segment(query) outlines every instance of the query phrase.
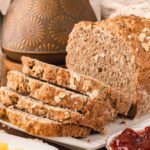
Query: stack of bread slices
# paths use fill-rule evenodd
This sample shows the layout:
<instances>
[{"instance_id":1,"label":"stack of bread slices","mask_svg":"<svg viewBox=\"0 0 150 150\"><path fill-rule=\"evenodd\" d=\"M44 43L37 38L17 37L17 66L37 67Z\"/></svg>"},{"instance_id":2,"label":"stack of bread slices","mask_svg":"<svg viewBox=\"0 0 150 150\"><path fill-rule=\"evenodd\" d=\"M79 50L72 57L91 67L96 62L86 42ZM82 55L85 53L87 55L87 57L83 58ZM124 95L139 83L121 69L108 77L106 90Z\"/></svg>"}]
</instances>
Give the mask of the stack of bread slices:
<instances>
[{"instance_id":1,"label":"stack of bread slices","mask_svg":"<svg viewBox=\"0 0 150 150\"><path fill-rule=\"evenodd\" d=\"M62 136L83 137L87 136L93 131L104 133L105 126L111 121L115 119L118 113L123 115L127 115L129 110L132 104L126 100L121 93L115 91L110 87L104 84L99 81L72 71L41 62L37 60L26 57L22 57L22 61L23 65L22 72L16 71L12 71L8 72L7 79L7 87L0 87L0 118L5 121L7 121L30 134L44 137L57 136Z\"/></svg>"}]
</instances>

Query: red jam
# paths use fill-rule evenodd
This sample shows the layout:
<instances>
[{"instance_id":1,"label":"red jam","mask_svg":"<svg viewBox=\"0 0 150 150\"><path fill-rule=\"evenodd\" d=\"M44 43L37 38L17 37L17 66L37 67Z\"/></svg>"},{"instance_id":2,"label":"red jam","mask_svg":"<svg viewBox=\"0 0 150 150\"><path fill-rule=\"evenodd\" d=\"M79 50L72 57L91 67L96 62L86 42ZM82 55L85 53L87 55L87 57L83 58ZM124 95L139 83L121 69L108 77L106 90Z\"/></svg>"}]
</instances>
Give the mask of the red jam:
<instances>
[{"instance_id":1,"label":"red jam","mask_svg":"<svg viewBox=\"0 0 150 150\"><path fill-rule=\"evenodd\" d=\"M143 131L137 132L136 132L133 130L128 128L123 131L120 135L115 138L111 144L112 145L110 145L113 150L150 150L150 127L146 127Z\"/></svg>"}]
</instances>

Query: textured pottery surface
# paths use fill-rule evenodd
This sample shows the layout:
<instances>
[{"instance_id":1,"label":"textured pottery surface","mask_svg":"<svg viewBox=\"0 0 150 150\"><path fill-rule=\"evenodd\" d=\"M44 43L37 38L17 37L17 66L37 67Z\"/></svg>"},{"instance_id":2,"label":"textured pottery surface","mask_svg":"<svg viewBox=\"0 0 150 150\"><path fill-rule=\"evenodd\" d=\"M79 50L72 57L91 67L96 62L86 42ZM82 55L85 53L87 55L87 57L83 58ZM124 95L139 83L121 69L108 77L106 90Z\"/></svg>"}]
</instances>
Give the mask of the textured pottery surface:
<instances>
[{"instance_id":1,"label":"textured pottery surface","mask_svg":"<svg viewBox=\"0 0 150 150\"><path fill-rule=\"evenodd\" d=\"M68 35L71 31L74 25L75 24L83 20L96 21L95 15L90 5L88 0L14 0L11 5L4 20L3 36L2 45L3 49L19 53L37 53L41 52L46 53L58 53L65 52L65 50L68 38Z\"/></svg>"}]
</instances>

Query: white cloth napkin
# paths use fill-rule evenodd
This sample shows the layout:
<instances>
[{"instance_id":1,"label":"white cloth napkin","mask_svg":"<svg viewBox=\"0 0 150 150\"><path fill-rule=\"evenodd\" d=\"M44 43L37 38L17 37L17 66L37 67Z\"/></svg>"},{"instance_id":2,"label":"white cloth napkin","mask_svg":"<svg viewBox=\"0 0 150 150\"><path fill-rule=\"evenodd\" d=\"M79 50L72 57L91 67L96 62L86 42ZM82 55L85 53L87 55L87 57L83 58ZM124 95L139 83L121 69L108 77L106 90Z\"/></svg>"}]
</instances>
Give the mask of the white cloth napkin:
<instances>
[{"instance_id":1,"label":"white cloth napkin","mask_svg":"<svg viewBox=\"0 0 150 150\"><path fill-rule=\"evenodd\" d=\"M101 0L89 0L90 3L96 15L98 21L102 20L101 19L101 7L100 3L101 5Z\"/></svg>"},{"instance_id":2,"label":"white cloth napkin","mask_svg":"<svg viewBox=\"0 0 150 150\"><path fill-rule=\"evenodd\" d=\"M112 18L116 16L125 16L134 15L143 17L148 18L150 18L150 1L148 1L146 2L134 5L126 6L123 7L118 9L113 13L110 15L110 18Z\"/></svg>"},{"instance_id":3,"label":"white cloth napkin","mask_svg":"<svg viewBox=\"0 0 150 150\"><path fill-rule=\"evenodd\" d=\"M133 14L139 16L147 17L148 16L147 11L147 9L150 13L149 6L150 8L150 0L100 0L101 4L102 14L102 18L106 19L112 17L122 15L129 15ZM143 15L140 15L141 14Z\"/></svg>"}]
</instances>

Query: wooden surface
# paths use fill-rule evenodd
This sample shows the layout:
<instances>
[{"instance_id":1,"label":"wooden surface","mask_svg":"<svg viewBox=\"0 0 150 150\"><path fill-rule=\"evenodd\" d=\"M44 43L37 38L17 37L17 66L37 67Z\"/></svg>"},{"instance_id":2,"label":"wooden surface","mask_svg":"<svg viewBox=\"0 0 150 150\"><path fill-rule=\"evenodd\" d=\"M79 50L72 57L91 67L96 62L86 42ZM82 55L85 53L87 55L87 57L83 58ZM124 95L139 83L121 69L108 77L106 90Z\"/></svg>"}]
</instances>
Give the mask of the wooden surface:
<instances>
[{"instance_id":1,"label":"wooden surface","mask_svg":"<svg viewBox=\"0 0 150 150\"><path fill-rule=\"evenodd\" d=\"M13 61L7 58L5 54L4 56L4 63L5 67L9 70L16 70L21 71L22 67L23 66L19 63Z\"/></svg>"},{"instance_id":2,"label":"wooden surface","mask_svg":"<svg viewBox=\"0 0 150 150\"><path fill-rule=\"evenodd\" d=\"M6 131L7 133L19 136L29 138L35 138L33 137L32 137L24 133L11 129L6 126L3 126L1 123L0 126L0 131L1 129ZM60 150L70 150L72 149L65 148L62 146L57 145L50 142L47 144L49 144L56 147ZM0 16L0 42L1 40L1 36L2 22L2 16ZM7 69L5 65L4 70L3 77L7 77L6 76ZM9 68L12 62L10 62L10 61L6 59L5 62L6 63L9 65L7 67ZM105 147L104 149L100 149L102 150L106 150ZM5 84L5 80L4 83L2 84Z\"/></svg>"}]
</instances>

